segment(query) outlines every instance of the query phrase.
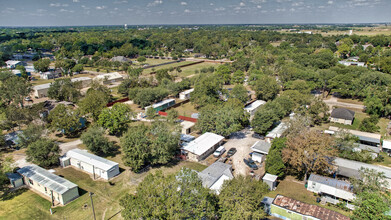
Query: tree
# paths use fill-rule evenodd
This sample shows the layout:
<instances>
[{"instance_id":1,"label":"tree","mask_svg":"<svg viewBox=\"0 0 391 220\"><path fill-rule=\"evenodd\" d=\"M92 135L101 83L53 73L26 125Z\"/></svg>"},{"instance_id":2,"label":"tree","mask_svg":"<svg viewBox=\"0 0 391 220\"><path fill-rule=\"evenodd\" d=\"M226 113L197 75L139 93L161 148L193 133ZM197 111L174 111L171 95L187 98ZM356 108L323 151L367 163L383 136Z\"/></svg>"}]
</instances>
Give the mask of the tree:
<instances>
[{"instance_id":1,"label":"tree","mask_svg":"<svg viewBox=\"0 0 391 220\"><path fill-rule=\"evenodd\" d=\"M39 72L47 72L49 70L50 60L51 59L41 59L39 60L34 62L34 69L38 71Z\"/></svg>"},{"instance_id":2,"label":"tree","mask_svg":"<svg viewBox=\"0 0 391 220\"><path fill-rule=\"evenodd\" d=\"M55 130L59 130L63 133L67 135L77 132L81 127L80 117L77 111L74 111L72 107L70 106L66 106L63 104L59 104L50 112L48 117L50 124L51 128Z\"/></svg>"},{"instance_id":3,"label":"tree","mask_svg":"<svg viewBox=\"0 0 391 220\"><path fill-rule=\"evenodd\" d=\"M77 64L72 68L72 72L81 73L84 69L83 65L81 64Z\"/></svg>"},{"instance_id":4,"label":"tree","mask_svg":"<svg viewBox=\"0 0 391 220\"><path fill-rule=\"evenodd\" d=\"M241 84L243 83L245 79L245 75L243 71L239 70L238 70L234 72L232 78L232 82L236 84Z\"/></svg>"},{"instance_id":5,"label":"tree","mask_svg":"<svg viewBox=\"0 0 391 220\"><path fill-rule=\"evenodd\" d=\"M147 59L143 56L141 56L137 58L137 61L141 63L145 62L146 60Z\"/></svg>"},{"instance_id":6,"label":"tree","mask_svg":"<svg viewBox=\"0 0 391 220\"><path fill-rule=\"evenodd\" d=\"M21 77L25 79L26 81L28 78L28 77L26 69L24 66L18 65L16 68L17 71L18 69L21 73Z\"/></svg>"},{"instance_id":7,"label":"tree","mask_svg":"<svg viewBox=\"0 0 391 220\"><path fill-rule=\"evenodd\" d=\"M1 72L0 70L0 97L2 101L3 102L8 105L12 103L16 105L20 105L20 107L24 108L24 97L29 96L32 90L32 85L26 80L20 77L18 77L8 72Z\"/></svg>"},{"instance_id":8,"label":"tree","mask_svg":"<svg viewBox=\"0 0 391 220\"><path fill-rule=\"evenodd\" d=\"M39 140L34 142L29 145L26 152L27 156L27 161L32 162L40 166L45 167L47 168L52 166L58 164L61 151L61 150L57 144L52 140L48 139L41 139Z\"/></svg>"},{"instance_id":9,"label":"tree","mask_svg":"<svg viewBox=\"0 0 391 220\"><path fill-rule=\"evenodd\" d=\"M368 118L363 119L363 120L360 125L359 128L360 131L375 133L376 132L381 128L378 126L377 125L379 121L379 119L377 115L372 115Z\"/></svg>"},{"instance_id":10,"label":"tree","mask_svg":"<svg viewBox=\"0 0 391 220\"><path fill-rule=\"evenodd\" d=\"M168 69L161 69L156 71L156 76L155 76L157 81L160 83L164 79L172 80L174 78L168 73Z\"/></svg>"},{"instance_id":11,"label":"tree","mask_svg":"<svg viewBox=\"0 0 391 220\"><path fill-rule=\"evenodd\" d=\"M80 109L81 114L86 115L90 115L93 119L94 121L98 120L98 118L101 112L106 106L109 100L104 92L97 90L90 90L90 88L87 92L85 97L78 102L78 105Z\"/></svg>"},{"instance_id":12,"label":"tree","mask_svg":"<svg viewBox=\"0 0 391 220\"><path fill-rule=\"evenodd\" d=\"M307 174L312 172L321 173L332 169L332 165L330 162L330 158L336 154L335 149L332 147L333 143L333 138L326 134L322 134L317 131L304 131L296 136L290 137L287 139L286 146L282 151L282 155L284 162L290 165L292 169L296 169L299 174L303 174L306 181L307 177Z\"/></svg>"},{"instance_id":13,"label":"tree","mask_svg":"<svg viewBox=\"0 0 391 220\"><path fill-rule=\"evenodd\" d=\"M178 115L179 117L178 111L174 109L171 109L167 111L167 119L169 123L174 123L177 119L178 121Z\"/></svg>"},{"instance_id":14,"label":"tree","mask_svg":"<svg viewBox=\"0 0 391 220\"><path fill-rule=\"evenodd\" d=\"M194 103L199 107L201 107L205 106L209 104L215 104L219 102L220 100L220 96L219 95L222 90L222 86L221 82L215 77L213 76L209 76L207 77L203 77L198 81L195 84L194 91L192 92L190 100Z\"/></svg>"},{"instance_id":15,"label":"tree","mask_svg":"<svg viewBox=\"0 0 391 220\"><path fill-rule=\"evenodd\" d=\"M161 171L158 171L154 174L149 174L137 187L137 193L134 195L128 194L120 200L120 203L123 208L122 215L125 219L214 219L217 213L216 208L217 202L215 196L211 194L209 190L203 187L201 181L198 177L197 173L188 169L183 169L178 173L164 176Z\"/></svg>"},{"instance_id":16,"label":"tree","mask_svg":"<svg viewBox=\"0 0 391 220\"><path fill-rule=\"evenodd\" d=\"M102 155L107 155L111 152L113 148L113 144L104 136L104 131L101 127L93 126L94 127L90 127L87 131L82 134L80 139L81 139L88 149L95 154Z\"/></svg>"},{"instance_id":17,"label":"tree","mask_svg":"<svg viewBox=\"0 0 391 220\"><path fill-rule=\"evenodd\" d=\"M274 110L265 108L266 107L262 107L256 111L253 120L251 121L251 125L256 133L262 134L266 134L267 131L272 128L272 127L279 119L279 117L278 116Z\"/></svg>"},{"instance_id":18,"label":"tree","mask_svg":"<svg viewBox=\"0 0 391 220\"><path fill-rule=\"evenodd\" d=\"M256 80L252 87L255 92L258 99L266 100L271 100L275 98L279 92L280 90L279 86L277 83L276 79L272 77L264 75L265 76L260 77L257 81Z\"/></svg>"},{"instance_id":19,"label":"tree","mask_svg":"<svg viewBox=\"0 0 391 220\"><path fill-rule=\"evenodd\" d=\"M144 69L142 68L134 68L130 66L127 71L130 79L137 79L142 73Z\"/></svg>"},{"instance_id":20,"label":"tree","mask_svg":"<svg viewBox=\"0 0 391 220\"><path fill-rule=\"evenodd\" d=\"M28 126L22 133L18 134L18 146L22 148L26 148L32 143L40 139L43 134L44 127L43 126L31 123Z\"/></svg>"},{"instance_id":21,"label":"tree","mask_svg":"<svg viewBox=\"0 0 391 220\"><path fill-rule=\"evenodd\" d=\"M72 69L76 64L76 62L74 60L70 59L61 59L56 61L55 66L57 68L59 68L64 75L68 75L72 76Z\"/></svg>"},{"instance_id":22,"label":"tree","mask_svg":"<svg viewBox=\"0 0 391 220\"><path fill-rule=\"evenodd\" d=\"M329 116L329 108L327 104L325 104L325 102L319 98L314 98L308 108L305 110L307 115L310 116L311 120L317 125L318 125L327 120Z\"/></svg>"},{"instance_id":23,"label":"tree","mask_svg":"<svg viewBox=\"0 0 391 220\"><path fill-rule=\"evenodd\" d=\"M239 100L243 103L245 104L249 99L249 95L246 88L241 84L236 84L238 85L235 85L231 92L231 97Z\"/></svg>"},{"instance_id":24,"label":"tree","mask_svg":"<svg viewBox=\"0 0 391 220\"><path fill-rule=\"evenodd\" d=\"M266 184L248 177L239 176L239 177L224 182L222 190L219 196L219 212L221 215L221 219L262 219L266 217L266 213L261 207L262 197L268 192L268 188Z\"/></svg>"},{"instance_id":25,"label":"tree","mask_svg":"<svg viewBox=\"0 0 391 220\"><path fill-rule=\"evenodd\" d=\"M97 123L101 126L107 129L108 129L110 134L118 134L124 131L128 127L128 123L129 123L133 115L133 113L129 106L125 104L121 103L117 103L113 105L111 109L107 108L103 109L98 118L98 119Z\"/></svg>"},{"instance_id":26,"label":"tree","mask_svg":"<svg viewBox=\"0 0 391 220\"><path fill-rule=\"evenodd\" d=\"M230 84L231 78L231 70L230 66L226 65L221 65L219 66L218 66L215 73L220 81L222 81L223 84Z\"/></svg>"},{"instance_id":27,"label":"tree","mask_svg":"<svg viewBox=\"0 0 391 220\"><path fill-rule=\"evenodd\" d=\"M171 161L179 145L179 135L171 130L166 123L160 122L154 122L151 126L141 125L133 126L125 133L121 139L121 146L124 153L123 159L124 163L132 168L136 172L140 170L144 165L151 164L153 165L158 164L165 164Z\"/></svg>"},{"instance_id":28,"label":"tree","mask_svg":"<svg viewBox=\"0 0 391 220\"><path fill-rule=\"evenodd\" d=\"M74 102L78 100L80 96L81 96L80 91L78 84L81 82L75 83L74 83L68 78L64 79L57 79L52 83L51 83L49 88L48 91L48 97L54 99L58 101L70 101Z\"/></svg>"},{"instance_id":29,"label":"tree","mask_svg":"<svg viewBox=\"0 0 391 220\"><path fill-rule=\"evenodd\" d=\"M154 119L157 115L156 111L152 106L146 109L146 113L145 113L148 119Z\"/></svg>"},{"instance_id":30,"label":"tree","mask_svg":"<svg viewBox=\"0 0 391 220\"><path fill-rule=\"evenodd\" d=\"M275 138L272 142L272 144L268 154L266 155L265 168L266 172L271 174L276 175L282 178L285 176L285 172L286 168L285 164L282 158L282 151L285 147L286 138Z\"/></svg>"}]
</instances>

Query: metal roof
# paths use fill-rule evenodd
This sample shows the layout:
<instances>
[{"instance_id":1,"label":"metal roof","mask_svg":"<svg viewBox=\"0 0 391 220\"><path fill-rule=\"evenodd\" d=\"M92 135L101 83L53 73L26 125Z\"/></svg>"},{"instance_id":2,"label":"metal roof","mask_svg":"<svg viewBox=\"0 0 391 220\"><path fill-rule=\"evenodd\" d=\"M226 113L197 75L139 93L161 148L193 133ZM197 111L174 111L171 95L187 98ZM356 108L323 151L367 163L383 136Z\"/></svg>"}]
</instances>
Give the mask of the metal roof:
<instances>
[{"instance_id":1,"label":"metal roof","mask_svg":"<svg viewBox=\"0 0 391 220\"><path fill-rule=\"evenodd\" d=\"M283 122L280 123L280 124L271 131L268 133L266 137L269 138L276 138L281 136L288 128L288 126Z\"/></svg>"},{"instance_id":2,"label":"metal roof","mask_svg":"<svg viewBox=\"0 0 391 220\"><path fill-rule=\"evenodd\" d=\"M117 72L112 72L114 73L109 73L103 74L96 76L96 79L100 79L105 80L107 77L107 80L122 79L123 77L122 75Z\"/></svg>"},{"instance_id":3,"label":"metal roof","mask_svg":"<svg viewBox=\"0 0 391 220\"><path fill-rule=\"evenodd\" d=\"M332 118L336 118L348 120L353 120L355 115L355 112L351 110L343 108L337 108L335 109L331 112L331 116Z\"/></svg>"},{"instance_id":4,"label":"metal roof","mask_svg":"<svg viewBox=\"0 0 391 220\"><path fill-rule=\"evenodd\" d=\"M91 78L87 77L79 77L77 78L72 78L71 81L74 82L82 81L86 81L93 80Z\"/></svg>"},{"instance_id":5,"label":"metal roof","mask_svg":"<svg viewBox=\"0 0 391 220\"><path fill-rule=\"evenodd\" d=\"M325 208L314 205L309 204L281 195L277 195L274 199L272 204L280 207L300 214L306 216L310 216L323 220L349 220L350 218L339 213Z\"/></svg>"},{"instance_id":6,"label":"metal roof","mask_svg":"<svg viewBox=\"0 0 391 220\"><path fill-rule=\"evenodd\" d=\"M198 173L198 174L202 181L204 186L209 188L215 184L222 176L227 176L222 179L232 179L233 177L231 170L231 165L220 162L217 161L202 171Z\"/></svg>"},{"instance_id":7,"label":"metal roof","mask_svg":"<svg viewBox=\"0 0 391 220\"><path fill-rule=\"evenodd\" d=\"M156 108L168 103L173 102L175 102L175 99L167 99L162 101L161 101L152 105L153 108Z\"/></svg>"},{"instance_id":8,"label":"metal roof","mask_svg":"<svg viewBox=\"0 0 391 220\"><path fill-rule=\"evenodd\" d=\"M244 107L244 109L248 111L252 111L256 109L262 105L266 103L266 101L261 100L257 100Z\"/></svg>"},{"instance_id":9,"label":"metal roof","mask_svg":"<svg viewBox=\"0 0 391 220\"><path fill-rule=\"evenodd\" d=\"M278 176L277 175L273 175L268 173L266 173L262 179L265 180L269 181L274 182L277 180Z\"/></svg>"},{"instance_id":10,"label":"metal roof","mask_svg":"<svg viewBox=\"0 0 391 220\"><path fill-rule=\"evenodd\" d=\"M326 177L314 174L311 174L308 180L311 181L318 183L320 183L326 185L343 190L347 191L352 192L352 186L350 183L340 180L328 177Z\"/></svg>"},{"instance_id":11,"label":"metal roof","mask_svg":"<svg viewBox=\"0 0 391 220\"><path fill-rule=\"evenodd\" d=\"M46 89L50 88L51 83L47 83L45 84L37 85L32 88L35 90Z\"/></svg>"},{"instance_id":12,"label":"metal roof","mask_svg":"<svg viewBox=\"0 0 391 220\"><path fill-rule=\"evenodd\" d=\"M9 60L5 62L7 65L13 65L21 63L21 61L11 60Z\"/></svg>"},{"instance_id":13,"label":"metal roof","mask_svg":"<svg viewBox=\"0 0 391 220\"><path fill-rule=\"evenodd\" d=\"M357 136L361 141L365 141L375 143L380 144L381 136L382 135L378 134L366 132L359 131L355 130L345 129L346 130L353 135ZM330 125L329 130L334 131L342 131L343 129L337 127L331 126Z\"/></svg>"},{"instance_id":14,"label":"metal roof","mask_svg":"<svg viewBox=\"0 0 391 220\"><path fill-rule=\"evenodd\" d=\"M91 154L86 151L76 148L67 152L64 156L71 158L73 158L88 164L93 165L97 168L107 171L114 167L118 165L118 163L114 162L98 156Z\"/></svg>"},{"instance_id":15,"label":"metal roof","mask_svg":"<svg viewBox=\"0 0 391 220\"><path fill-rule=\"evenodd\" d=\"M29 165L17 170L18 173L23 176L32 180L37 183L54 191L60 194L62 194L73 188L78 187L77 185L69 181L50 172L36 165Z\"/></svg>"},{"instance_id":16,"label":"metal roof","mask_svg":"<svg viewBox=\"0 0 391 220\"><path fill-rule=\"evenodd\" d=\"M207 132L205 133L196 139L190 142L190 143L183 147L183 149L199 156L201 155L217 144L224 139L224 137L213 133Z\"/></svg>"},{"instance_id":17,"label":"metal roof","mask_svg":"<svg viewBox=\"0 0 391 220\"><path fill-rule=\"evenodd\" d=\"M382 148L389 149L391 149L391 140L383 140Z\"/></svg>"},{"instance_id":18,"label":"metal roof","mask_svg":"<svg viewBox=\"0 0 391 220\"><path fill-rule=\"evenodd\" d=\"M22 178L22 176L18 173L6 173L6 176L12 181L14 181Z\"/></svg>"},{"instance_id":19,"label":"metal roof","mask_svg":"<svg viewBox=\"0 0 391 220\"><path fill-rule=\"evenodd\" d=\"M369 164L364 163L356 161L349 160L340 158L335 158L334 162L337 167L338 165L338 174L341 175L348 177L357 177L359 171L361 167L364 168L377 170L375 171L379 172L383 172L386 178L391 179L391 168L387 168L387 167Z\"/></svg>"},{"instance_id":20,"label":"metal roof","mask_svg":"<svg viewBox=\"0 0 391 220\"><path fill-rule=\"evenodd\" d=\"M185 134L181 134L180 139L182 141L189 142L194 140L196 138L194 136Z\"/></svg>"},{"instance_id":21,"label":"metal roof","mask_svg":"<svg viewBox=\"0 0 391 220\"><path fill-rule=\"evenodd\" d=\"M194 91L194 88L190 89L189 89L182 92L179 94L185 94L183 95L189 94Z\"/></svg>"},{"instance_id":22,"label":"metal roof","mask_svg":"<svg viewBox=\"0 0 391 220\"><path fill-rule=\"evenodd\" d=\"M268 154L269 151L271 147L271 143L269 143L265 141L258 141L250 148L254 151L264 154Z\"/></svg>"}]
</instances>

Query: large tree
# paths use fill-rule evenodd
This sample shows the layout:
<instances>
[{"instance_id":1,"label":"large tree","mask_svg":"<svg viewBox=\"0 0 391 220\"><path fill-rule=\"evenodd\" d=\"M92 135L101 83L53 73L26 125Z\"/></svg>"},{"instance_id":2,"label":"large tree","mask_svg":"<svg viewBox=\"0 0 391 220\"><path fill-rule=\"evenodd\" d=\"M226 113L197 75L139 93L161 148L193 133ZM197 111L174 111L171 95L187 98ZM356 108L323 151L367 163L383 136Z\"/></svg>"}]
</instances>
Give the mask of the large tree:
<instances>
[{"instance_id":1,"label":"large tree","mask_svg":"<svg viewBox=\"0 0 391 220\"><path fill-rule=\"evenodd\" d=\"M230 94L231 97L239 100L244 104L248 101L250 97L249 98L249 93L248 93L246 88L241 84L236 84L238 85L235 85Z\"/></svg>"},{"instance_id":2,"label":"large tree","mask_svg":"<svg viewBox=\"0 0 391 220\"><path fill-rule=\"evenodd\" d=\"M78 100L81 96L80 91L79 82L74 83L68 78L65 79L57 79L52 83L51 84L48 90L48 97L54 99L58 101L70 101L74 102Z\"/></svg>"},{"instance_id":3,"label":"large tree","mask_svg":"<svg viewBox=\"0 0 391 220\"><path fill-rule=\"evenodd\" d=\"M50 112L48 117L50 124L51 128L55 130L59 130L63 133L67 135L70 134L77 132L81 127L80 116L77 110L74 110L73 107L69 106L65 106L64 104L59 104Z\"/></svg>"},{"instance_id":4,"label":"large tree","mask_svg":"<svg viewBox=\"0 0 391 220\"><path fill-rule=\"evenodd\" d=\"M58 164L61 151L61 150L58 145L53 140L45 139L41 139L39 140L34 142L29 145L26 152L27 156L27 160L36 164L43 167L49 167Z\"/></svg>"},{"instance_id":5,"label":"large tree","mask_svg":"<svg viewBox=\"0 0 391 220\"><path fill-rule=\"evenodd\" d=\"M124 131L128 127L128 123L130 123L133 113L129 106L125 104L121 103L117 103L112 106L112 108L107 108L103 109L98 118L98 119L97 123L101 126L109 130L110 134L118 134Z\"/></svg>"},{"instance_id":6,"label":"large tree","mask_svg":"<svg viewBox=\"0 0 391 220\"><path fill-rule=\"evenodd\" d=\"M267 131L273 127L274 123L276 123L279 119L278 115L277 115L275 110L270 109L263 107L262 107L256 111L253 120L251 121L251 125L256 133L262 134L266 134Z\"/></svg>"},{"instance_id":7,"label":"large tree","mask_svg":"<svg viewBox=\"0 0 391 220\"><path fill-rule=\"evenodd\" d=\"M268 192L268 188L266 184L248 177L239 176L239 177L224 182L222 190L219 196L219 212L221 216L221 219L262 219L266 217L266 213L263 209L261 204L263 196Z\"/></svg>"},{"instance_id":8,"label":"large tree","mask_svg":"<svg viewBox=\"0 0 391 220\"><path fill-rule=\"evenodd\" d=\"M266 155L265 168L266 172L275 175L279 176L280 178L284 177L286 168L285 164L282 158L282 151L285 147L286 138L275 138L273 141L270 149L268 155Z\"/></svg>"},{"instance_id":9,"label":"large tree","mask_svg":"<svg viewBox=\"0 0 391 220\"><path fill-rule=\"evenodd\" d=\"M137 187L135 195L129 194L120 200L120 203L123 208L122 215L125 219L214 219L217 213L216 208L216 198L211 194L209 190L203 187L201 181L198 177L197 173L188 169L183 169L178 173L165 176L159 171L154 174L149 174Z\"/></svg>"},{"instance_id":10,"label":"large tree","mask_svg":"<svg viewBox=\"0 0 391 220\"><path fill-rule=\"evenodd\" d=\"M29 96L32 90L32 86L28 81L21 77L19 77L8 72L6 72L0 71L0 97L2 101L8 105L12 103L15 105L20 105L20 107L24 107L24 97Z\"/></svg>"},{"instance_id":11,"label":"large tree","mask_svg":"<svg viewBox=\"0 0 391 220\"><path fill-rule=\"evenodd\" d=\"M85 97L79 101L78 105L82 114L91 116L91 118L95 120L94 121L98 120L98 118L101 112L106 106L109 101L110 97L111 96L104 91L103 91L96 89L90 88L87 92Z\"/></svg>"},{"instance_id":12,"label":"large tree","mask_svg":"<svg viewBox=\"0 0 391 220\"><path fill-rule=\"evenodd\" d=\"M321 173L328 171L332 169L332 164L330 163L331 157L336 154L335 148L332 147L333 143L333 138L326 134L322 134L318 131L307 131L309 130L301 132L299 135L289 137L286 143L286 147L282 150L282 154L284 162L290 165L291 168L297 171L299 175L304 175L304 179L307 180L307 174L312 172Z\"/></svg>"},{"instance_id":13,"label":"large tree","mask_svg":"<svg viewBox=\"0 0 391 220\"><path fill-rule=\"evenodd\" d=\"M197 105L198 107L202 107L207 105L210 104L215 104L219 102L220 102L220 94L222 90L222 85L218 78L214 76L209 76L207 77L201 77L195 84L194 90L191 95L191 101Z\"/></svg>"},{"instance_id":14,"label":"large tree","mask_svg":"<svg viewBox=\"0 0 391 220\"><path fill-rule=\"evenodd\" d=\"M28 125L28 126L22 133L18 134L18 146L22 148L26 148L32 143L40 139L43 134L44 128L42 125L32 123Z\"/></svg>"},{"instance_id":15,"label":"large tree","mask_svg":"<svg viewBox=\"0 0 391 220\"><path fill-rule=\"evenodd\" d=\"M255 92L258 99L267 100L265 101L274 99L277 95L279 93L280 89L279 85L277 83L276 79L270 76L267 76L265 75L261 77L256 81L255 82L252 87Z\"/></svg>"},{"instance_id":16,"label":"large tree","mask_svg":"<svg viewBox=\"0 0 391 220\"><path fill-rule=\"evenodd\" d=\"M87 131L82 134L80 139L81 139L88 149L95 154L102 155L106 155L110 153L113 149L113 144L109 141L107 137L103 136L105 135L104 129L100 127L95 126L91 127L87 130Z\"/></svg>"},{"instance_id":17,"label":"large tree","mask_svg":"<svg viewBox=\"0 0 391 220\"><path fill-rule=\"evenodd\" d=\"M47 72L49 69L50 61L51 63L50 59L41 59L33 63L34 66L34 69L38 71L39 72Z\"/></svg>"}]
</instances>

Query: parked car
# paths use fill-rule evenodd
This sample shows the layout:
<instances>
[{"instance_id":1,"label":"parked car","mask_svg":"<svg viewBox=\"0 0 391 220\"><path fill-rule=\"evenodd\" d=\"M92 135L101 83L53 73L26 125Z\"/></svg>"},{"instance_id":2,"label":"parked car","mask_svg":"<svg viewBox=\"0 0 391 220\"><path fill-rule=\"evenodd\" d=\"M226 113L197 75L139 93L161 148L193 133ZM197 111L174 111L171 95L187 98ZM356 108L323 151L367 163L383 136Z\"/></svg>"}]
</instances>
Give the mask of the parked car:
<instances>
[{"instance_id":1,"label":"parked car","mask_svg":"<svg viewBox=\"0 0 391 220\"><path fill-rule=\"evenodd\" d=\"M255 170L259 169L258 168L258 167L255 163L251 158L247 159L243 159L244 163L252 169Z\"/></svg>"},{"instance_id":2,"label":"parked car","mask_svg":"<svg viewBox=\"0 0 391 220\"><path fill-rule=\"evenodd\" d=\"M257 133L255 133L251 135L253 136L251 137L263 140L265 139L265 136L261 135Z\"/></svg>"},{"instance_id":3,"label":"parked car","mask_svg":"<svg viewBox=\"0 0 391 220\"><path fill-rule=\"evenodd\" d=\"M216 160L217 161L223 163L225 163L226 162L228 158L226 157L222 157Z\"/></svg>"},{"instance_id":4,"label":"parked car","mask_svg":"<svg viewBox=\"0 0 391 220\"><path fill-rule=\"evenodd\" d=\"M213 154L214 157L218 157L222 155L226 150L225 150L224 146L220 146Z\"/></svg>"},{"instance_id":5,"label":"parked car","mask_svg":"<svg viewBox=\"0 0 391 220\"><path fill-rule=\"evenodd\" d=\"M26 96L24 100L29 102L32 101L31 97L27 96L27 98Z\"/></svg>"},{"instance_id":6,"label":"parked car","mask_svg":"<svg viewBox=\"0 0 391 220\"><path fill-rule=\"evenodd\" d=\"M236 148L230 148L228 152L227 153L227 157L231 157L232 156L237 152Z\"/></svg>"}]
</instances>

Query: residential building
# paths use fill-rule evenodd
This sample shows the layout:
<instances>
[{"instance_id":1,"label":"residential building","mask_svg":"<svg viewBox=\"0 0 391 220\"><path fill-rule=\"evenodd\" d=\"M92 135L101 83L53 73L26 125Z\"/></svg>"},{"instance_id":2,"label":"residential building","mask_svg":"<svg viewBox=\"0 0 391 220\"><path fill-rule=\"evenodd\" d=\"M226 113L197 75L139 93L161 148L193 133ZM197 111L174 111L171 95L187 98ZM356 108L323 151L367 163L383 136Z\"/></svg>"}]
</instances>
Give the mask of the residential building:
<instances>
[{"instance_id":1,"label":"residential building","mask_svg":"<svg viewBox=\"0 0 391 220\"><path fill-rule=\"evenodd\" d=\"M218 162L216 162L212 164L202 171L198 173L198 175L202 181L204 187L206 187L210 189L216 193L217 194L219 194L222 188L224 181L233 179L234 178L232 172L232 167L231 165L220 162L216 161Z\"/></svg>"},{"instance_id":2,"label":"residential building","mask_svg":"<svg viewBox=\"0 0 391 220\"><path fill-rule=\"evenodd\" d=\"M269 186L269 190L274 190L276 189L278 176L277 175L273 175L268 173L266 173L262 179L264 183L265 183Z\"/></svg>"},{"instance_id":3,"label":"residential building","mask_svg":"<svg viewBox=\"0 0 391 220\"><path fill-rule=\"evenodd\" d=\"M69 151L60 158L60 163L62 167L72 166L82 170L93 175L95 180L97 178L102 178L108 180L114 177L119 174L119 167L118 163L114 162L87 152L87 151L75 148Z\"/></svg>"},{"instance_id":4,"label":"residential building","mask_svg":"<svg viewBox=\"0 0 391 220\"><path fill-rule=\"evenodd\" d=\"M9 60L4 63L6 63L6 67L9 69L14 69L18 66L22 66L23 64L23 62L14 60Z\"/></svg>"},{"instance_id":5,"label":"residential building","mask_svg":"<svg viewBox=\"0 0 391 220\"><path fill-rule=\"evenodd\" d=\"M79 77L77 78L72 78L71 80L73 83L80 82L81 88L91 87L90 86L92 82L92 79L88 77Z\"/></svg>"},{"instance_id":6,"label":"residential building","mask_svg":"<svg viewBox=\"0 0 391 220\"><path fill-rule=\"evenodd\" d=\"M123 56L116 56L112 58L111 59L112 63L113 62L117 61L122 63L126 62L130 62L131 61L127 58Z\"/></svg>"},{"instance_id":7,"label":"residential building","mask_svg":"<svg viewBox=\"0 0 391 220\"><path fill-rule=\"evenodd\" d=\"M21 175L24 183L26 185L34 191L39 193L51 200L53 205L58 204L64 205L75 199L79 196L78 186L75 184L46 170L36 165L29 165L17 170L17 173Z\"/></svg>"},{"instance_id":8,"label":"residential building","mask_svg":"<svg viewBox=\"0 0 391 220\"><path fill-rule=\"evenodd\" d=\"M193 89L186 90L180 93L179 94L179 99L184 100L190 99L190 94L194 91L194 87Z\"/></svg>"},{"instance_id":9,"label":"residential building","mask_svg":"<svg viewBox=\"0 0 391 220\"><path fill-rule=\"evenodd\" d=\"M271 142L274 138L278 138L282 136L284 132L288 129L288 126L283 122L281 122L281 123L266 135L265 140L270 143L271 143Z\"/></svg>"},{"instance_id":10,"label":"residential building","mask_svg":"<svg viewBox=\"0 0 391 220\"><path fill-rule=\"evenodd\" d=\"M250 114L251 116L255 114L256 110L258 110L261 106L265 104L266 102L262 100L257 100L249 104L244 107L244 110Z\"/></svg>"},{"instance_id":11,"label":"residential building","mask_svg":"<svg viewBox=\"0 0 391 220\"><path fill-rule=\"evenodd\" d=\"M390 168L383 166L376 165L364 163L356 161L339 158L335 158L334 161L334 165L335 165L337 169L336 174L342 176L350 178L353 177L358 178L359 176L359 172L361 168L372 169L378 172L383 172L388 183L388 189L391 189L391 168Z\"/></svg>"},{"instance_id":12,"label":"residential building","mask_svg":"<svg viewBox=\"0 0 391 220\"><path fill-rule=\"evenodd\" d=\"M39 98L47 97L48 95L48 91L50 87L51 83L47 83L45 84L37 85L33 87L33 93L34 97Z\"/></svg>"},{"instance_id":13,"label":"residential building","mask_svg":"<svg viewBox=\"0 0 391 220\"><path fill-rule=\"evenodd\" d=\"M50 79L54 79L59 77L59 73L55 71L49 71L47 72L41 72L40 74L40 78L43 79L47 80Z\"/></svg>"},{"instance_id":14,"label":"residential building","mask_svg":"<svg viewBox=\"0 0 391 220\"><path fill-rule=\"evenodd\" d=\"M348 125L352 125L355 116L355 112L351 110L343 108L336 108L331 112L331 116L330 120L331 122L343 124Z\"/></svg>"},{"instance_id":15,"label":"residential building","mask_svg":"<svg viewBox=\"0 0 391 220\"><path fill-rule=\"evenodd\" d=\"M251 151L252 150L255 152L265 155L267 155L271 147L271 143L264 141L258 141L251 147Z\"/></svg>"},{"instance_id":16,"label":"residential building","mask_svg":"<svg viewBox=\"0 0 391 220\"><path fill-rule=\"evenodd\" d=\"M111 84L117 82L119 82L123 80L123 76L117 72L112 72L114 73L108 73L99 75L94 78L94 79L99 81L104 84Z\"/></svg>"},{"instance_id":17,"label":"residential building","mask_svg":"<svg viewBox=\"0 0 391 220\"><path fill-rule=\"evenodd\" d=\"M15 75L19 77L22 77L22 74L20 70L12 69L11 72ZM31 73L26 71L27 76L31 76Z\"/></svg>"},{"instance_id":18,"label":"residential building","mask_svg":"<svg viewBox=\"0 0 391 220\"><path fill-rule=\"evenodd\" d=\"M308 180L307 189L312 192L316 193L322 196L322 200L323 200L329 203L336 204L340 202L340 200L344 201L347 205L355 199L355 196L353 192L353 186L348 182L340 180L333 178L322 176L314 174L311 174ZM348 206L351 207L353 206Z\"/></svg>"},{"instance_id":19,"label":"residential building","mask_svg":"<svg viewBox=\"0 0 391 220\"><path fill-rule=\"evenodd\" d=\"M271 205L270 210L271 215L282 219L286 219L299 220L303 219L310 220L349 220L350 218L339 213L325 208L314 205L309 204L281 195L277 195L274 199Z\"/></svg>"},{"instance_id":20,"label":"residential building","mask_svg":"<svg viewBox=\"0 0 391 220\"><path fill-rule=\"evenodd\" d=\"M11 184L13 188L17 188L23 186L24 184L23 179L21 175L17 173L6 173L6 175L10 181Z\"/></svg>"},{"instance_id":21,"label":"residential building","mask_svg":"<svg viewBox=\"0 0 391 220\"><path fill-rule=\"evenodd\" d=\"M175 105L175 99L166 99L168 100L164 100L159 102L152 105L151 105L156 111L156 112L165 110L166 109L174 105ZM149 107L144 108L146 109Z\"/></svg>"},{"instance_id":22,"label":"residential building","mask_svg":"<svg viewBox=\"0 0 391 220\"><path fill-rule=\"evenodd\" d=\"M222 143L224 139L224 137L213 133L207 132L202 135L189 143L183 146L182 149L189 160L198 162L204 159L214 152Z\"/></svg>"},{"instance_id":23,"label":"residential building","mask_svg":"<svg viewBox=\"0 0 391 220\"><path fill-rule=\"evenodd\" d=\"M373 146L379 147L381 142L381 135L379 134L372 133L359 131L355 130L343 129L337 127L331 126L330 126L328 131L325 131L326 133L333 134L336 132L340 132L344 130L355 136L359 138L360 143L368 145Z\"/></svg>"},{"instance_id":24,"label":"residential building","mask_svg":"<svg viewBox=\"0 0 391 220\"><path fill-rule=\"evenodd\" d=\"M366 67L368 66L364 63L366 62L362 62L348 61L340 61L337 63L347 66L357 66L362 67Z\"/></svg>"},{"instance_id":25,"label":"residential building","mask_svg":"<svg viewBox=\"0 0 391 220\"><path fill-rule=\"evenodd\" d=\"M182 128L181 131L182 134L189 134L191 133L193 128L195 125L195 123L193 122L186 121L182 121L180 124Z\"/></svg>"},{"instance_id":26,"label":"residential building","mask_svg":"<svg viewBox=\"0 0 391 220\"><path fill-rule=\"evenodd\" d=\"M391 140L383 140L382 149L383 152L387 152L385 153L391 154Z\"/></svg>"}]
</instances>

